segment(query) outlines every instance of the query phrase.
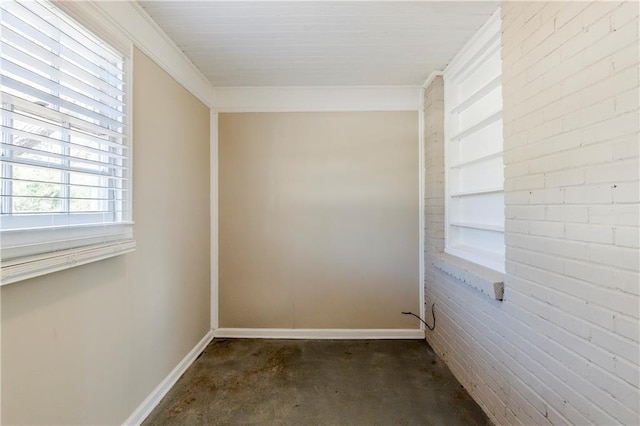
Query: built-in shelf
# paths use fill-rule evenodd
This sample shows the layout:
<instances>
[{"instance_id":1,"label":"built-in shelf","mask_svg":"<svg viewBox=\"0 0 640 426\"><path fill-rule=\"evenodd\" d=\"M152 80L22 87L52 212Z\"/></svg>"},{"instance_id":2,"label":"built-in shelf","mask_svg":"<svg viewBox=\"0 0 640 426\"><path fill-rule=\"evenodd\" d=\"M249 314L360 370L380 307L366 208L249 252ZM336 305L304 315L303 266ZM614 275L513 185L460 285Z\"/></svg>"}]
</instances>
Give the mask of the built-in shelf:
<instances>
[{"instance_id":1,"label":"built-in shelf","mask_svg":"<svg viewBox=\"0 0 640 426\"><path fill-rule=\"evenodd\" d=\"M483 43L482 47L477 50L466 63L464 68L455 72L455 78L461 81L465 80L487 61L495 52L501 49L501 41L500 32L493 35Z\"/></svg>"},{"instance_id":2,"label":"built-in shelf","mask_svg":"<svg viewBox=\"0 0 640 426\"><path fill-rule=\"evenodd\" d=\"M501 75L499 75L486 84L477 91L454 107L449 111L452 113L458 113L462 111L474 103L478 100L486 95L499 86L501 82Z\"/></svg>"},{"instance_id":3,"label":"built-in shelf","mask_svg":"<svg viewBox=\"0 0 640 426\"><path fill-rule=\"evenodd\" d=\"M449 222L449 225L457 227L485 230L489 231L498 232L504 232L504 225L495 225L479 223L463 222Z\"/></svg>"},{"instance_id":4,"label":"built-in shelf","mask_svg":"<svg viewBox=\"0 0 640 426\"><path fill-rule=\"evenodd\" d=\"M473 196L504 192L502 187L498 187L496 188L491 188L483 189L468 191L463 191L455 193L450 194L451 197L458 197Z\"/></svg>"},{"instance_id":5,"label":"built-in shelf","mask_svg":"<svg viewBox=\"0 0 640 426\"><path fill-rule=\"evenodd\" d=\"M450 166L450 168L459 168L472 165L493 159L501 157L503 153L504 152L500 151L498 152L497 152L482 156L474 159L456 163Z\"/></svg>"},{"instance_id":6,"label":"built-in shelf","mask_svg":"<svg viewBox=\"0 0 640 426\"><path fill-rule=\"evenodd\" d=\"M454 135L450 138L452 141L461 139L467 136L476 132L481 129L498 120L502 118L502 110L495 112L479 122L461 131Z\"/></svg>"}]
</instances>

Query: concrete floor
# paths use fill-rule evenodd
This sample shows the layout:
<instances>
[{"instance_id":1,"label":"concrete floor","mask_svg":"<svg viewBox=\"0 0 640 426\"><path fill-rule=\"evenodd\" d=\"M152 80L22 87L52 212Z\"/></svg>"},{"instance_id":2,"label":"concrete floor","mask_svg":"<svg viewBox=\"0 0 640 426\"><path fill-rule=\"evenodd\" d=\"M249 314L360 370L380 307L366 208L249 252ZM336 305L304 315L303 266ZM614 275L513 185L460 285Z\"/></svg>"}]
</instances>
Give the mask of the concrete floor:
<instances>
[{"instance_id":1,"label":"concrete floor","mask_svg":"<svg viewBox=\"0 0 640 426\"><path fill-rule=\"evenodd\" d=\"M489 420L426 342L413 340L291 340L215 339L187 371L147 419L143 425L215 425L220 424L297 425L490 425Z\"/></svg>"}]
</instances>

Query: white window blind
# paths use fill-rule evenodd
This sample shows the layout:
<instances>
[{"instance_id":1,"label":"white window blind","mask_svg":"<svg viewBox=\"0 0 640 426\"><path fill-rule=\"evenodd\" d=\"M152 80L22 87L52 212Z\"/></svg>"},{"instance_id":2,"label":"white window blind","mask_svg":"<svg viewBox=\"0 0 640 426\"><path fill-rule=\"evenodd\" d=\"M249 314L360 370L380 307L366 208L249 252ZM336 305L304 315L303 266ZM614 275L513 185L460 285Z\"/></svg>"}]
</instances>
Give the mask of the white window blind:
<instances>
[{"instance_id":1,"label":"white window blind","mask_svg":"<svg viewBox=\"0 0 640 426\"><path fill-rule=\"evenodd\" d=\"M498 10L468 43L444 71L445 94L446 178L446 252L504 273L505 245L504 241L503 142L500 39L500 10Z\"/></svg>"},{"instance_id":2,"label":"white window blind","mask_svg":"<svg viewBox=\"0 0 640 426\"><path fill-rule=\"evenodd\" d=\"M1 169L0 216L2 259L9 259L132 238L131 206L130 155L127 139L127 58L47 1L4 1L0 2L0 71Z\"/></svg>"}]
</instances>

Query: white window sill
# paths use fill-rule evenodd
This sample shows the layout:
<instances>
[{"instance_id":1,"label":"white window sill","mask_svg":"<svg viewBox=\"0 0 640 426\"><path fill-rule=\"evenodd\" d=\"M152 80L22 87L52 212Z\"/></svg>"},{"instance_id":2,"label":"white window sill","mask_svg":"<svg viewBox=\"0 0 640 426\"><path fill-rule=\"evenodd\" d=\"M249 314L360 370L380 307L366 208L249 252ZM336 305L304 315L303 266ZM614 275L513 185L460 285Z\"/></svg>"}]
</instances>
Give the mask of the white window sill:
<instances>
[{"instance_id":1,"label":"white window sill","mask_svg":"<svg viewBox=\"0 0 640 426\"><path fill-rule=\"evenodd\" d=\"M98 244L38 255L6 260L1 262L0 286L9 284L66 269L124 254L135 250L135 241L131 239L121 241Z\"/></svg>"},{"instance_id":2,"label":"white window sill","mask_svg":"<svg viewBox=\"0 0 640 426\"><path fill-rule=\"evenodd\" d=\"M484 294L496 300L503 300L505 274L490 269L452 255L445 253L439 253L432 262L435 268L478 290Z\"/></svg>"}]
</instances>

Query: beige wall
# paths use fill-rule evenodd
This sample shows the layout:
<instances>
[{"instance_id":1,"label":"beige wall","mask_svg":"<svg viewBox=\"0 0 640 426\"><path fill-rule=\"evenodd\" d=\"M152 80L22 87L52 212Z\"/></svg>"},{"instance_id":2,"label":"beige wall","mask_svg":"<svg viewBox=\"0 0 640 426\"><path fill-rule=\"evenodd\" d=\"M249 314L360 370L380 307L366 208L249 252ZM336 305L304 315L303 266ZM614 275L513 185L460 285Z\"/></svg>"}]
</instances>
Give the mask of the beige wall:
<instances>
[{"instance_id":1,"label":"beige wall","mask_svg":"<svg viewBox=\"0 0 640 426\"><path fill-rule=\"evenodd\" d=\"M417 320L401 315L401 311L419 309L418 282L419 268L418 237L418 118L415 112L344 112L340 113L263 113L219 114L219 160L220 326L254 328L417 328Z\"/></svg>"},{"instance_id":2,"label":"beige wall","mask_svg":"<svg viewBox=\"0 0 640 426\"><path fill-rule=\"evenodd\" d=\"M210 275L209 268L209 110L147 57L136 50L134 57L134 215L137 250L133 253L2 287L2 424L121 424L144 399L209 330Z\"/></svg>"}]
</instances>

